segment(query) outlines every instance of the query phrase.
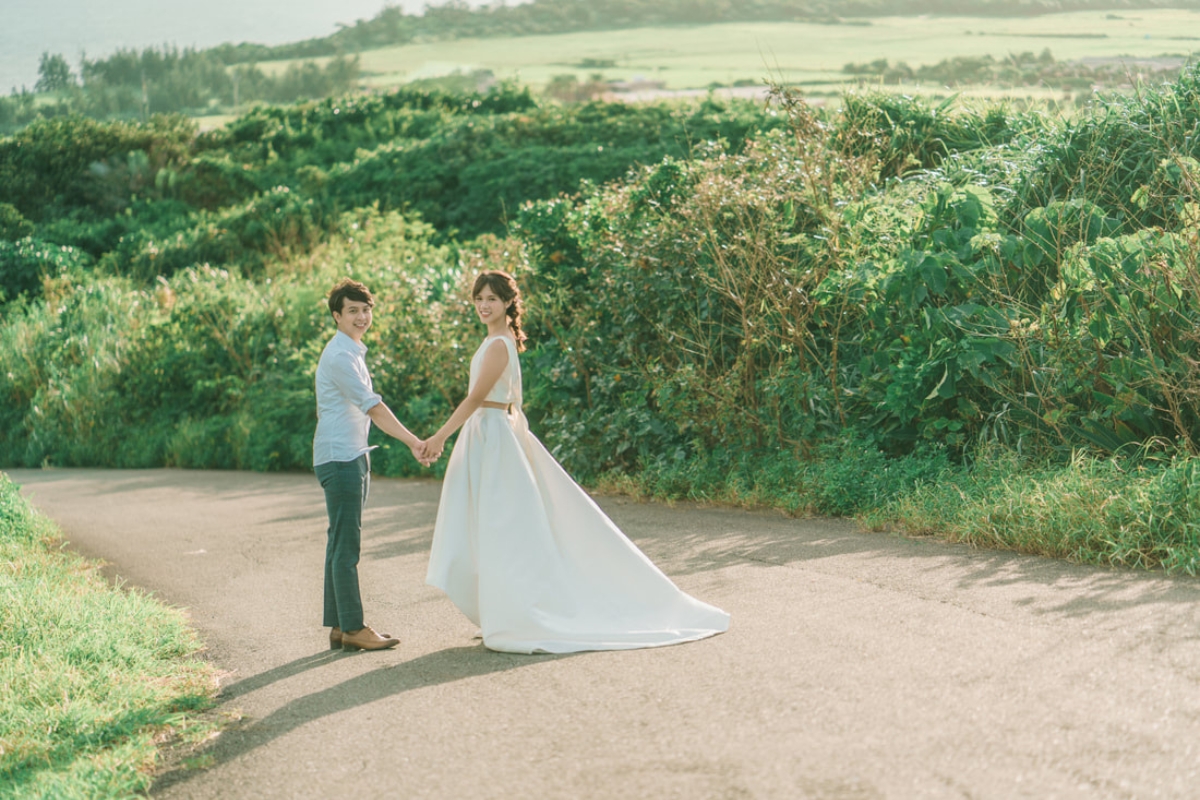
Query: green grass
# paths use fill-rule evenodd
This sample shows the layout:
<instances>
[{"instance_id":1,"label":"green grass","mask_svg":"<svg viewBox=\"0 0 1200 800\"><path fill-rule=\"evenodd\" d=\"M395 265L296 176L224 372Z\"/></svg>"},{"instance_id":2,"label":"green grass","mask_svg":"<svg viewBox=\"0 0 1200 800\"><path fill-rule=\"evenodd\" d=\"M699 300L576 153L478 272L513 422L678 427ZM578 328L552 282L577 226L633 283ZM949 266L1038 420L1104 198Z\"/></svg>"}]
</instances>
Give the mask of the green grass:
<instances>
[{"instance_id":1,"label":"green grass","mask_svg":"<svg viewBox=\"0 0 1200 800\"><path fill-rule=\"evenodd\" d=\"M803 458L782 450L774 458L729 456L712 452L677 461L649 464L635 475L607 475L595 482L597 491L667 501L682 499L747 508L773 508L795 516L854 516L868 530L936 536L950 541L1099 565L1200 575L1200 458L1182 455L1166 460L1125 460L1080 456L1065 464L1032 463L1005 449L984 450L969 466L952 465L940 450L930 449L899 458L888 458L859 438L848 435Z\"/></svg>"},{"instance_id":2,"label":"green grass","mask_svg":"<svg viewBox=\"0 0 1200 800\"><path fill-rule=\"evenodd\" d=\"M212 667L193 658L200 645L182 616L143 593L110 586L98 572L97 565L62 549L54 526L30 507L7 476L0 472L0 654L0 798L127 798L148 789L165 744L200 740L213 730L198 714L210 706L215 689Z\"/></svg>"},{"instance_id":3,"label":"green grass","mask_svg":"<svg viewBox=\"0 0 1200 800\"><path fill-rule=\"evenodd\" d=\"M945 16L874 18L865 25L828 25L801 23L746 23L488 39L471 39L410 45L363 52L360 58L367 86L384 87L461 71L490 68L499 79L515 79L539 89L555 75L573 74L581 81L600 71L607 79L628 80L639 76L664 83L667 89L680 90L771 78L832 90L846 79L841 71L844 64L885 58L918 66L957 56L991 55L1000 59L1010 53L1049 49L1058 60L1118 56L1145 58L1166 54L1188 54L1200 49L1200 11L1165 9L1119 13L1081 12L1009 19ZM585 59L615 62L615 66L601 69L581 66ZM261 64L267 71L284 70L291 61Z\"/></svg>"},{"instance_id":4,"label":"green grass","mask_svg":"<svg viewBox=\"0 0 1200 800\"><path fill-rule=\"evenodd\" d=\"M862 514L861 519L872 530L893 529L912 534L930 534L982 546L1109 566L1167 570L1196 576L1200 571L1200 458L1180 456L1166 462L1140 462L1079 456L1066 465L1032 468L1011 453L998 451L981 457L972 468L951 471Z\"/></svg>"}]
</instances>

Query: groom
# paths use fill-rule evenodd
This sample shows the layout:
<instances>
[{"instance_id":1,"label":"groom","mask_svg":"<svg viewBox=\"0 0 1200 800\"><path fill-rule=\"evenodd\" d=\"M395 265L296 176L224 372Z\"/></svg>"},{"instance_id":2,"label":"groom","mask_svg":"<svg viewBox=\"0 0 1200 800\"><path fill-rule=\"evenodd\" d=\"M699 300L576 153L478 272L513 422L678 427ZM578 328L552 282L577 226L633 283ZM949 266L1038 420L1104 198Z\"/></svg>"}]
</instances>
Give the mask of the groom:
<instances>
[{"instance_id":1,"label":"groom","mask_svg":"<svg viewBox=\"0 0 1200 800\"><path fill-rule=\"evenodd\" d=\"M357 650L380 650L397 646L399 639L380 634L364 624L357 569L360 553L362 512L368 495L370 475L368 433L372 424L410 447L417 459L428 465L422 451L423 442L402 425L374 389L365 361L366 347L361 341L372 321L373 297L364 284L345 278L331 290L327 303L338 331L324 348L317 367L315 379L318 421L313 444L313 468L325 494L329 523L324 575L324 625L330 628L330 649Z\"/></svg>"}]
</instances>

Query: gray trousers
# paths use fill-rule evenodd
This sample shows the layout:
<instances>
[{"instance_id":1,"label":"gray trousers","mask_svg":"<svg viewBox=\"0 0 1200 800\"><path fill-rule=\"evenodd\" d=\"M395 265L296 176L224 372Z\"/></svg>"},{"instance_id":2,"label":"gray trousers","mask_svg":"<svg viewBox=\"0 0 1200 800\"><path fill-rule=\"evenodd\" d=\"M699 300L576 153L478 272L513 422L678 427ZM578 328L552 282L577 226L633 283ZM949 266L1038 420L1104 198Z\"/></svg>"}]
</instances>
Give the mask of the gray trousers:
<instances>
[{"instance_id":1,"label":"gray trousers","mask_svg":"<svg viewBox=\"0 0 1200 800\"><path fill-rule=\"evenodd\" d=\"M324 574L324 601L323 624L327 627L338 627L344 631L355 631L364 627L362 606L357 569L360 555L362 513L368 496L370 480L370 468L367 453L349 462L329 462L316 466L314 471L325 493L329 523Z\"/></svg>"}]
</instances>

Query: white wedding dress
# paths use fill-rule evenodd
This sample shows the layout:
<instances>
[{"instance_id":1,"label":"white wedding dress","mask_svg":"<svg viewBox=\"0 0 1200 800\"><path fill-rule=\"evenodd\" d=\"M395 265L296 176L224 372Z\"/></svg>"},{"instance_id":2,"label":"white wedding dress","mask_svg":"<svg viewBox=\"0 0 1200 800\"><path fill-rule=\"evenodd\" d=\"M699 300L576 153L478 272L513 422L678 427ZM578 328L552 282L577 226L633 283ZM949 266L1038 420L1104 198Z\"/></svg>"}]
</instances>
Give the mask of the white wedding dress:
<instances>
[{"instance_id":1,"label":"white wedding dress","mask_svg":"<svg viewBox=\"0 0 1200 800\"><path fill-rule=\"evenodd\" d=\"M509 364L487 399L512 405L512 411L481 407L462 427L446 468L426 582L444 591L470 620L480 627L486 648L513 653L560 653L652 647L692 641L727 631L730 615L683 593L628 539L531 434L521 408L521 376L515 340L504 335L486 338L474 355L469 373L472 387L476 381L486 348L499 338L509 349Z\"/></svg>"}]
</instances>

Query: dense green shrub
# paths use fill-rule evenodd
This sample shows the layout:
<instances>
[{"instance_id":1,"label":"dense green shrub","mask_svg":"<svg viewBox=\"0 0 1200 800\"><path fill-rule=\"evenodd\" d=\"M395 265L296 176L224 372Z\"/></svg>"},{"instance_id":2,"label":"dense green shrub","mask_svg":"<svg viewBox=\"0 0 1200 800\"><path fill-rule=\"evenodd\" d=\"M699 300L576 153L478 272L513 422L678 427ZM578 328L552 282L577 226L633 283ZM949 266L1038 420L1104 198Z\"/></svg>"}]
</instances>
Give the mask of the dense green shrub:
<instances>
[{"instance_id":1,"label":"dense green shrub","mask_svg":"<svg viewBox=\"0 0 1200 800\"><path fill-rule=\"evenodd\" d=\"M861 147L865 122L830 127L802 103L789 106L793 128L762 136L740 155L713 149L706 158L683 162L668 160L573 206L562 200L533 205L524 212L516 229L534 254L533 288L567 371L585 383L550 419L578 418L578 397L586 398L591 434L572 439L574 456L596 468L630 467L650 454L691 447L700 453L736 440L751 448L803 448L859 421L888 449L903 450L918 438L955 439L962 445L962 414L973 414L971 381L958 382L960 370L973 377L1007 350L994 334L963 331L963 323L986 313L960 307L975 279L969 269L951 270L956 255L971 259L973 239L995 221L987 191L897 192L898 198L866 194L895 163L888 147ZM614 429L638 443L613 447ZM983 147L980 137L963 137L959 147ZM647 419L634 425L626 417L635 407ZM986 329L994 318L973 323Z\"/></svg>"},{"instance_id":2,"label":"dense green shrub","mask_svg":"<svg viewBox=\"0 0 1200 800\"><path fill-rule=\"evenodd\" d=\"M633 106L597 102L573 109L538 104L528 91L504 84L484 94L460 95L405 89L380 95L355 95L295 106L257 108L222 130L196 136L190 121L155 116L149 123L97 123L80 117L39 123L0 143L0 180L11 180L15 226L27 216L38 238L87 250L105 271L149 279L201 263L254 275L267 264L316 245L328 232L339 211L368 206L419 213L446 238L500 231L523 203L618 178L635 164L656 162L666 154L685 157L694 142L720 138L736 152L748 137L781 124L778 118L752 103L704 101L693 106Z\"/></svg>"},{"instance_id":3,"label":"dense green shrub","mask_svg":"<svg viewBox=\"0 0 1200 800\"><path fill-rule=\"evenodd\" d=\"M600 476L601 483L666 500L681 498L753 507L772 506L796 515L850 516L879 509L943 479L953 469L944 449L931 445L903 457L890 457L881 452L868 437L851 428L803 456L786 449L772 451L723 448L682 456L663 454L647 459L643 467L632 478L610 475Z\"/></svg>"},{"instance_id":4,"label":"dense green shrub","mask_svg":"<svg viewBox=\"0 0 1200 800\"><path fill-rule=\"evenodd\" d=\"M0 203L0 240L11 241L31 236L34 232L34 227L11 203Z\"/></svg>"},{"instance_id":5,"label":"dense green shrub","mask_svg":"<svg viewBox=\"0 0 1200 800\"><path fill-rule=\"evenodd\" d=\"M848 92L843 99L843 109L836 121L837 136L842 146L855 155L872 154L881 161L880 170L883 177L891 177L936 166L948 155L1006 144L1017 137L1039 129L1045 124L1041 115L1014 112L1000 102L981 107L956 105L953 98L942 101L936 106L921 98L875 91Z\"/></svg>"},{"instance_id":6,"label":"dense green shrub","mask_svg":"<svg viewBox=\"0 0 1200 800\"><path fill-rule=\"evenodd\" d=\"M5 186L5 198L24 215L35 222L77 206L95 206L110 212L123 209L134 194L155 191L159 175L176 168L185 160L195 134L195 123L185 118L163 116L142 124L117 122L101 123L82 117L59 118L35 122L11 137L0 138L0 185Z\"/></svg>"},{"instance_id":7,"label":"dense green shrub","mask_svg":"<svg viewBox=\"0 0 1200 800\"><path fill-rule=\"evenodd\" d=\"M447 249L430 245L432 230L419 222L368 210L343 216L334 238L269 281L255 281L211 267L188 268L147 288L120 278L65 279L53 285L51 297L17 306L0 331L0 424L7 433L0 442L0 463L141 467L155 465L266 470L301 469L309 465L315 420L312 382L320 350L334 329L322 296L340 275L349 274L367 282L381 299L371 342L376 385L406 422L430 431L466 390L462 337L432 336L431 331L455 328L442 319L444 302L458 303L459 272ZM376 460L376 469L393 474L420 470L405 448L384 447Z\"/></svg>"},{"instance_id":8,"label":"dense green shrub","mask_svg":"<svg viewBox=\"0 0 1200 800\"><path fill-rule=\"evenodd\" d=\"M260 190L285 183L345 208L379 203L382 208L415 211L441 231L457 230L464 238L501 231L523 202L576 191L582 182L602 183L621 177L632 165L656 162L667 155L686 156L697 141L722 140L736 152L750 135L778 126L781 122L753 103L705 101L693 107L645 106L598 102L572 108L536 104L527 93L504 86L491 93L455 99L439 93L399 92L379 98L347 98L315 104L294 112L260 112L246 118L219 136L208 136L201 142L209 165L221 149L230 154L228 164L250 166L242 171Z\"/></svg>"},{"instance_id":9,"label":"dense green shrub","mask_svg":"<svg viewBox=\"0 0 1200 800\"><path fill-rule=\"evenodd\" d=\"M124 237L145 235L162 239L190 225L192 209L190 205L179 200L146 198L134 200L123 211L113 214L102 214L90 208L75 208L40 223L36 228L38 237L57 244L75 247L98 259L119 248Z\"/></svg>"},{"instance_id":10,"label":"dense green shrub","mask_svg":"<svg viewBox=\"0 0 1200 800\"><path fill-rule=\"evenodd\" d=\"M511 114L532 111L537 103L528 90L505 82L485 93L472 92L456 94L403 87L379 94L354 94L286 106L258 106L224 127L201 135L197 142L197 151L225 153L240 163L260 164L281 158L288 169L308 164L324 167L352 159L359 148L372 148L392 139L424 139L433 135L449 120L459 116L472 117Z\"/></svg>"},{"instance_id":11,"label":"dense green shrub","mask_svg":"<svg viewBox=\"0 0 1200 800\"><path fill-rule=\"evenodd\" d=\"M335 217L315 201L282 186L255 196L246 202L215 212L202 211L183 219L175 230L150 227L131 230L120 237L115 247L101 259L101 266L114 273L130 275L148 281L157 276L169 276L186 267L209 264L238 271L245 275L259 275L267 262L283 260L292 254L306 252L322 240L335 222Z\"/></svg>"},{"instance_id":12,"label":"dense green shrub","mask_svg":"<svg viewBox=\"0 0 1200 800\"><path fill-rule=\"evenodd\" d=\"M859 94L832 126L801 105L790 106L793 131L760 136L742 155L713 150L704 158L661 164L574 202L559 199L526 208L516 229L532 256L530 282L552 345L535 357L551 374L569 377L542 391L540 411L580 468L634 470L658 453L702 454L737 442L755 448L807 451L849 426L862 430L887 453L906 454L921 441L948 444L956 455L986 440L1062 453L1083 445L1116 451L1130 444L1180 439L1191 448L1200 430L1197 323L1197 244L1194 233L1124 232L1129 224L1086 196L1062 197L1029 209L996 176L1048 174L1046 146L1080 123L1050 129L997 108L983 114ZM1181 157L1134 176L1146 183L1107 190L1188 220L1195 211L1190 162ZM882 183L885 176L932 165L901 182ZM1112 137L1136 137L1142 112L1128 111L1133 131ZM1164 98L1150 92L1138 102L1162 110Z\"/></svg>"},{"instance_id":13,"label":"dense green shrub","mask_svg":"<svg viewBox=\"0 0 1200 800\"><path fill-rule=\"evenodd\" d=\"M90 255L73 247L52 244L29 236L15 241L0 240L0 306L23 297L27 302L40 295L43 281L46 277L56 277L66 272L86 268L91 262Z\"/></svg>"},{"instance_id":14,"label":"dense green shrub","mask_svg":"<svg viewBox=\"0 0 1200 800\"><path fill-rule=\"evenodd\" d=\"M1200 70L1194 66L1182 72L1178 80L1160 87L1148 87L1134 97L1116 95L1104 98L1095 112L1064 121L1038 143L1036 166L1022 173L1014 184L1010 213L1015 217L1056 201L1089 201L1122 225L1121 233L1131 233L1141 228L1163 226L1175 230L1196 225L1195 207L1200 198L1200 170L1196 169L1200 151Z\"/></svg>"}]
</instances>

